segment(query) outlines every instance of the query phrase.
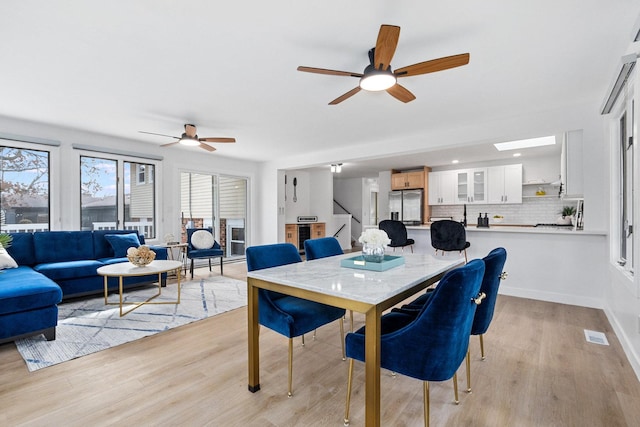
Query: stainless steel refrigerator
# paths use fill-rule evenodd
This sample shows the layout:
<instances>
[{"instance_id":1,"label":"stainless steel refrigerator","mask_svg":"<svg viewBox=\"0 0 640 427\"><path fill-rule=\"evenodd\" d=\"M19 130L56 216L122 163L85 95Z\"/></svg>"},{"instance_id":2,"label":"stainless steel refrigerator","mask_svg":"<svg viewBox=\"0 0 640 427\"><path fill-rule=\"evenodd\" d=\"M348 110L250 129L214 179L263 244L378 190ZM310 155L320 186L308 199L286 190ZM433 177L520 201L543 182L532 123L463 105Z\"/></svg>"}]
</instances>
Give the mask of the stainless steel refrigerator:
<instances>
[{"instance_id":1,"label":"stainless steel refrigerator","mask_svg":"<svg viewBox=\"0 0 640 427\"><path fill-rule=\"evenodd\" d=\"M391 191L389 194L390 219L398 220L408 225L418 225L423 223L423 205L424 191L421 189L416 189L412 190L403 190Z\"/></svg>"}]
</instances>

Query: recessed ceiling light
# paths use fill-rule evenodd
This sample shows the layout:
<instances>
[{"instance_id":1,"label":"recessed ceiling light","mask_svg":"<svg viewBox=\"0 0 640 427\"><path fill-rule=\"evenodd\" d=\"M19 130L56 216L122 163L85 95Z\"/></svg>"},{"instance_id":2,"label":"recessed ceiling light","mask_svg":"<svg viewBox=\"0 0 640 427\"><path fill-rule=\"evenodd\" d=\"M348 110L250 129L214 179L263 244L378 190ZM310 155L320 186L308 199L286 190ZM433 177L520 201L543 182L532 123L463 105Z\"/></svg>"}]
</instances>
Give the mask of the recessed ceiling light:
<instances>
[{"instance_id":1,"label":"recessed ceiling light","mask_svg":"<svg viewBox=\"0 0 640 427\"><path fill-rule=\"evenodd\" d=\"M557 142L555 136L548 136L544 137L514 141L499 143L495 143L494 145L498 151L503 151L517 149L536 147L542 146L553 145Z\"/></svg>"},{"instance_id":2,"label":"recessed ceiling light","mask_svg":"<svg viewBox=\"0 0 640 427\"><path fill-rule=\"evenodd\" d=\"M521 153L515 153L514 152L513 157L520 157L521 155Z\"/></svg>"},{"instance_id":3,"label":"recessed ceiling light","mask_svg":"<svg viewBox=\"0 0 640 427\"><path fill-rule=\"evenodd\" d=\"M452 164L456 164L459 163L459 160L452 160Z\"/></svg>"}]
</instances>

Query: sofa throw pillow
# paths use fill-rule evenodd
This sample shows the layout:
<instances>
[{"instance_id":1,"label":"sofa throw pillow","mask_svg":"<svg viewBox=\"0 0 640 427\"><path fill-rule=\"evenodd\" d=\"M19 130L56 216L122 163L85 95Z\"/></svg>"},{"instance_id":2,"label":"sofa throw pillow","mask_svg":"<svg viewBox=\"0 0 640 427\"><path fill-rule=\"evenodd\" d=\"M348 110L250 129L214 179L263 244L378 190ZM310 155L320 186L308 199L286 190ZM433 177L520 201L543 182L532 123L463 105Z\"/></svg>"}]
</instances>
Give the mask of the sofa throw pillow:
<instances>
[{"instance_id":1,"label":"sofa throw pillow","mask_svg":"<svg viewBox=\"0 0 640 427\"><path fill-rule=\"evenodd\" d=\"M10 268L17 268L18 266L16 262L9 254L6 250L5 248L0 245L0 271L1 269Z\"/></svg>"},{"instance_id":2,"label":"sofa throw pillow","mask_svg":"<svg viewBox=\"0 0 640 427\"><path fill-rule=\"evenodd\" d=\"M104 236L107 240L113 249L114 253L114 257L118 258L127 257L127 250L131 247L140 247L140 242L137 233L131 233L129 234L107 234Z\"/></svg>"},{"instance_id":3,"label":"sofa throw pillow","mask_svg":"<svg viewBox=\"0 0 640 427\"><path fill-rule=\"evenodd\" d=\"M209 231L203 230L198 230L193 233L191 237L191 242L192 246L196 249L209 249L213 247L214 243L214 239L213 235Z\"/></svg>"}]
</instances>

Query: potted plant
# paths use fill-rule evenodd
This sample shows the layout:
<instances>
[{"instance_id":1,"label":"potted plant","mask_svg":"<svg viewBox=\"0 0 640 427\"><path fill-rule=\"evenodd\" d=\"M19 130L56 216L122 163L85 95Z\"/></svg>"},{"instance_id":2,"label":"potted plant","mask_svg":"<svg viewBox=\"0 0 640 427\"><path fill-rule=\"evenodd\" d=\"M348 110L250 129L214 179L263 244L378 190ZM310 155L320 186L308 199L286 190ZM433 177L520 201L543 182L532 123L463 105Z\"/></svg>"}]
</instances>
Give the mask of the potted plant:
<instances>
[{"instance_id":1,"label":"potted plant","mask_svg":"<svg viewBox=\"0 0 640 427\"><path fill-rule=\"evenodd\" d=\"M10 234L4 233L0 233L0 246L5 249L11 246L12 241L12 237Z\"/></svg>"},{"instance_id":2,"label":"potted plant","mask_svg":"<svg viewBox=\"0 0 640 427\"><path fill-rule=\"evenodd\" d=\"M572 224L572 220L574 215L575 215L576 211L575 207L571 206L564 206L561 212L561 216L562 217L558 218L557 223L561 225L568 225Z\"/></svg>"}]
</instances>

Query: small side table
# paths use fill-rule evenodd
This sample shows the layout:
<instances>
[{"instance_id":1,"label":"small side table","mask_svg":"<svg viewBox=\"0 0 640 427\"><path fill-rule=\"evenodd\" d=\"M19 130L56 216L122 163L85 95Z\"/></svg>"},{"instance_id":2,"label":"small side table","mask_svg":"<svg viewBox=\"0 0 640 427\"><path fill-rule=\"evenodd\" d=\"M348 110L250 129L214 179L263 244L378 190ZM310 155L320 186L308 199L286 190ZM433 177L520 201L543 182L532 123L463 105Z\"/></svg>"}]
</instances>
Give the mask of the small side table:
<instances>
[{"instance_id":1,"label":"small side table","mask_svg":"<svg viewBox=\"0 0 640 427\"><path fill-rule=\"evenodd\" d=\"M168 243L162 246L167 248L168 255L168 259L171 260L181 261L183 266L185 276L186 278L187 266L187 257L186 255L188 243Z\"/></svg>"}]
</instances>

